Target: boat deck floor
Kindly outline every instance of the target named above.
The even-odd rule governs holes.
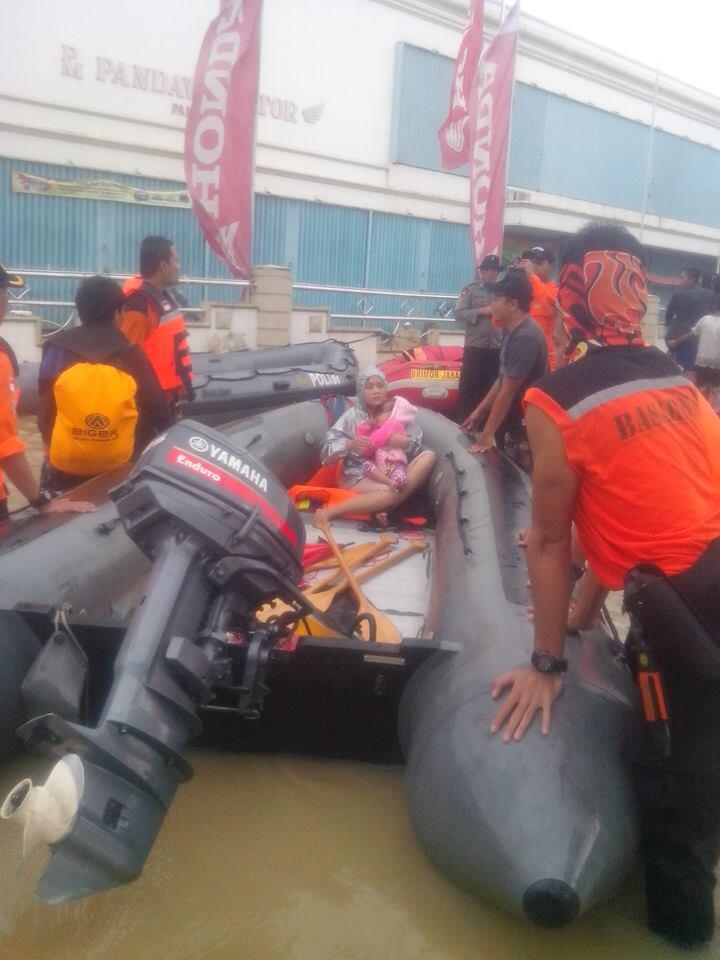
[[[411,541],[422,539],[426,544],[425,550],[419,550],[361,585],[361,589],[369,601],[395,624],[405,638],[415,638],[421,635],[428,610],[430,575],[430,563],[434,542],[434,530],[423,530],[422,532],[410,531],[397,532],[399,542],[390,549],[396,552]],[[331,533],[338,544],[343,546],[377,542],[383,531],[357,529],[359,523],[342,519],[332,521]],[[311,517],[306,517],[307,544],[312,544],[322,539],[323,533],[312,526]],[[309,584],[326,575],[328,571],[322,571],[311,579],[307,577]]]

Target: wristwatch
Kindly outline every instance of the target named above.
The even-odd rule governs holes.
[[[539,672],[546,675],[562,673],[566,671],[568,666],[567,659],[561,658],[557,658],[549,652],[544,650],[534,650],[531,657],[532,666]]]
[[[41,510],[44,506],[53,500],[53,495],[46,490],[41,490],[37,498],[29,502],[31,507],[37,510]]]

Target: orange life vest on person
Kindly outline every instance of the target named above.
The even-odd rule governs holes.
[[[557,300],[557,284],[551,279],[543,282],[537,275],[533,274],[530,278],[533,294],[533,298],[529,312],[531,316],[544,332],[548,348],[548,366],[551,371],[556,369],[555,346],[553,336],[556,316],[555,311],[555,304]]]
[[[542,379],[525,393],[524,404],[539,407],[556,425],[562,437],[566,460],[578,477],[578,491],[573,517],[591,568],[606,588],[620,589],[629,570],[641,563],[654,564],[670,577],[689,568],[720,533],[720,422],[707,402],[668,356],[654,348],[634,346],[595,349],[579,360]]]
[[[181,313],[169,297],[161,293],[140,277],[132,277],[122,286],[128,302],[127,310],[131,310],[132,297],[140,297],[142,301],[142,311],[149,317],[144,339],[139,339],[123,320],[120,328],[130,341],[139,343],[148,357],[163,390],[175,393],[191,391],[192,365],[184,319]]]
[[[0,338],[0,364],[3,368],[0,372],[0,381],[6,385],[10,400],[10,404],[13,416],[18,404],[20,392],[17,381],[19,370],[15,353],[5,339]],[[5,473],[0,469],[0,504],[7,500],[8,495],[5,483]],[[18,437],[19,450],[8,449],[8,454],[16,452],[25,448]],[[6,432],[2,428],[0,434],[3,438]],[[17,433],[16,426],[13,433]]]

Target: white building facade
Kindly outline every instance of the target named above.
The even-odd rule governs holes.
[[[264,0],[256,159],[255,262],[290,264],[298,282],[359,289],[454,293],[471,275],[467,176],[440,171],[436,132],[446,110],[450,76],[467,8],[466,0]],[[132,271],[138,242],[146,233],[163,232],[178,240],[187,273],[197,276],[226,276],[224,268],[206,248],[183,195],[183,120],[190,98],[195,61],[207,25],[217,11],[217,0],[198,0],[183,7],[161,0],[125,0],[124,5],[96,0],[7,0],[14,38],[5,48],[0,76],[0,194],[5,211],[0,228],[0,259],[16,268]],[[650,251],[650,271],[661,288],[686,263],[713,270],[720,253],[720,100],[669,78],[656,72],[528,16],[523,16],[514,103],[505,246],[512,254],[532,241],[556,244],[590,218],[614,219],[638,233]],[[327,293],[327,303],[342,317],[362,314],[359,295]],[[369,313],[397,313],[401,301],[376,296]],[[497,27],[499,4],[485,4],[488,39]],[[409,311],[425,315],[438,304],[419,301]]]

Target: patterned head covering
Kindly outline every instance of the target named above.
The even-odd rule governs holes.
[[[387,387],[387,379],[384,373],[376,366],[372,365],[368,365],[359,372],[357,379],[357,394],[358,404],[363,410],[365,406],[363,398],[365,386],[368,379],[372,377],[376,377],[382,380]]]
[[[570,339],[568,357],[576,360],[580,343],[597,346],[644,345],[641,323],[647,309],[648,294],[646,273],[640,260],[630,253],[608,250],[586,252],[580,262],[570,262],[564,265],[560,273],[558,288],[558,305]]]

